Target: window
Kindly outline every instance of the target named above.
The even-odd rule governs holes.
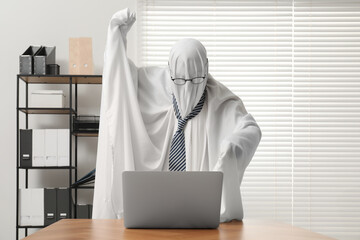
[[[201,41],[207,49],[209,62],[209,72],[219,81],[223,83],[242,99],[248,111],[254,116],[263,132],[262,140],[252,161],[246,171],[241,188],[242,192],[245,218],[267,218],[281,221],[340,239],[360,239],[360,1],[311,0],[265,0],[247,1],[173,0],[138,0],[137,20],[138,24],[138,53],[139,65],[147,66],[156,65],[167,65],[168,55],[172,45],[179,39],[187,37],[195,38]]]

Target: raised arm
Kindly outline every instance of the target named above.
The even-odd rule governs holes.
[[[118,135],[119,130],[116,131],[116,122],[120,120],[120,116],[125,116],[127,112],[127,108],[123,106],[126,101],[136,98],[137,84],[137,73],[136,66],[127,58],[126,51],[126,35],[135,21],[135,13],[130,14],[130,10],[126,8],[115,13],[111,19],[108,28],[107,38],[104,55],[104,60],[102,90],[100,113],[100,121],[98,141],[96,168],[96,173],[93,204],[93,219],[106,218],[117,218],[119,217],[112,204],[112,188],[114,163],[115,159],[114,154],[114,138]]]

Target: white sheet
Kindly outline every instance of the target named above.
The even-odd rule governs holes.
[[[171,139],[176,130],[177,122],[172,105],[172,97],[171,82],[168,67],[138,67],[126,56],[126,34],[135,20],[137,16],[127,8],[116,12],[110,20],[104,57],[103,82],[101,102],[99,134],[93,207],[93,219],[110,218],[122,218],[123,214],[122,191],[122,177],[121,173],[125,170],[139,170],[168,171],[168,158]],[[255,152],[261,138],[261,131],[254,118],[246,110],[240,98],[216,80],[209,73],[207,84],[207,99],[201,112],[194,118],[189,121],[184,131],[186,148],[186,171],[222,171],[224,175],[221,209],[221,222],[229,221],[233,219],[242,220],[243,214],[240,187],[244,172]]]
[[[169,54],[169,59],[168,61],[170,76],[174,79],[178,78],[189,79],[200,77],[204,77],[204,81],[197,83],[192,83],[186,80],[185,84],[181,85],[176,84],[175,81],[170,81],[171,90],[174,94],[179,110],[182,119],[189,115],[197,104],[202,96],[207,83],[208,69],[208,62],[206,49],[198,40],[191,38],[185,38],[177,41],[172,47]]]

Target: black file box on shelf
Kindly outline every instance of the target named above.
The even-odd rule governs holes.
[[[57,214],[56,221],[67,218],[69,218],[70,214],[69,197],[69,188],[58,188],[57,191]]]
[[[44,225],[47,226],[51,224],[56,222],[57,210],[57,192],[56,188],[45,188],[44,191]]]
[[[36,53],[34,56],[34,74],[39,75],[46,75],[47,73],[47,65],[51,64],[55,64],[56,56],[55,52],[56,48],[55,46],[50,47],[42,46],[41,47]]]
[[[20,167],[32,167],[32,129],[20,129]]]
[[[74,216],[74,209],[75,205],[73,199],[71,199],[71,205],[69,202],[69,197],[70,199],[69,192],[69,188],[67,187],[60,187],[55,189],[57,190],[56,194],[56,206],[57,204],[56,213],[57,211],[56,221],[67,218],[70,218],[70,212],[73,218]]]
[[[92,219],[92,213],[93,205],[91,204],[89,204],[89,219]]]
[[[59,75],[60,73],[60,66],[57,64],[47,64],[46,67],[46,73],[52,75]]]
[[[87,219],[89,218],[89,214],[88,205],[86,204],[78,204],[77,207],[77,219]]]
[[[77,207],[77,219],[92,219],[92,204],[78,204]]]
[[[22,74],[27,74],[29,75],[34,73],[34,55],[40,50],[41,46],[29,46],[23,54],[19,56],[19,73]]]

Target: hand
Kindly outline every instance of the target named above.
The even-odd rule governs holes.
[[[134,22],[136,21],[136,13],[134,12],[130,12],[130,8],[126,8],[118,11],[114,14],[113,15],[111,19],[111,24],[114,25],[121,27],[125,25],[130,26],[126,28],[129,30]]]
[[[220,154],[218,158],[218,161],[215,168],[222,169],[224,168],[224,163],[229,161],[234,163],[237,170],[241,172],[242,171],[246,168],[243,163],[243,151],[240,146],[235,144],[231,137],[227,139],[223,140],[220,147]]]
[[[114,27],[119,27],[124,42],[126,48],[127,39],[126,38],[127,34],[136,20],[136,13],[134,12],[130,12],[130,10],[128,7],[117,12],[112,16],[111,21],[111,26]]]
[[[125,8],[127,9],[121,10],[125,12],[122,12],[123,22],[124,23],[120,25],[120,29],[123,35],[123,37],[126,37],[127,34],[136,20],[136,12],[130,12],[129,8]]]
[[[221,144],[220,149],[220,154],[219,158],[223,160],[226,159],[233,159],[235,153],[234,146],[229,140],[225,139]]]

